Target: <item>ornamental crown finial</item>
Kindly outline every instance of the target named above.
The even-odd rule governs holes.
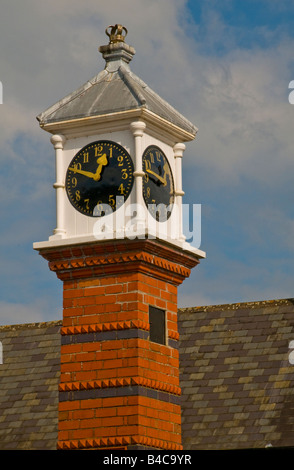
[[[128,32],[126,28],[123,26],[119,24],[117,24],[114,26],[111,25],[106,28],[105,32],[106,34],[109,38],[110,39],[109,44],[120,42],[124,42],[126,36]]]

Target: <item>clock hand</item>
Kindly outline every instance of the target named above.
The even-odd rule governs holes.
[[[167,163],[165,163],[163,167],[164,173],[164,177],[165,181],[166,182],[166,176],[169,171],[169,167]],[[165,182],[165,185],[167,184]]]
[[[102,156],[97,159],[98,166],[96,172],[93,177],[94,180],[96,181],[100,180],[101,174],[101,173],[103,166],[107,165],[108,161],[106,155],[107,154],[103,154]]]
[[[69,170],[73,171],[74,173],[78,173],[88,177],[94,179],[95,175],[96,174],[88,171],[82,170],[80,170],[76,168],[69,167]]]
[[[102,169],[103,166],[107,165],[108,161],[107,162],[106,154],[103,155],[97,159],[98,166],[96,171],[95,173],[84,170],[82,170],[75,168],[69,167],[69,170],[73,171],[76,173],[78,173],[93,179],[96,181],[99,181],[101,177],[101,173]]]
[[[146,172],[153,175],[154,176],[161,182],[162,182],[165,187],[167,183],[166,179],[166,176],[164,178],[159,175],[151,170],[147,169],[146,168]],[[166,172],[165,173],[164,175],[166,175]]]

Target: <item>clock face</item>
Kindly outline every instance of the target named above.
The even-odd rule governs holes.
[[[173,203],[174,203],[174,184],[172,172],[168,161],[162,150],[158,146],[150,145],[144,152],[142,160],[143,164],[143,170],[145,174],[143,178],[143,197],[149,211],[154,218],[159,221],[166,221],[170,217]]]
[[[67,170],[65,182],[67,195],[71,203],[78,211],[87,216],[96,217],[101,217],[115,211],[124,204],[131,192],[134,178],[133,173],[134,169],[132,159],[126,150],[120,145],[114,142],[108,141],[96,141],[84,147],[74,156]]]

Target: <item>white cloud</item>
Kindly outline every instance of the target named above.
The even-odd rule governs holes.
[[[255,50],[248,52],[236,51],[226,58],[200,59],[201,73],[197,75],[197,68],[195,64],[194,76],[198,77],[197,86],[194,96],[195,109],[192,118],[200,129],[197,138],[192,145],[194,158],[190,158],[189,164],[200,165],[209,169],[213,173],[215,185],[218,183],[220,173],[223,181],[228,182],[241,177],[249,177],[264,184],[271,180],[279,181],[284,177],[286,169],[293,169],[292,144],[292,132],[294,107],[289,106],[287,94],[289,65],[292,59],[293,41],[267,51]]]

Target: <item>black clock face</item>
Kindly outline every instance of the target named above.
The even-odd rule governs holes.
[[[174,203],[174,184],[172,172],[168,161],[164,153],[159,147],[153,145],[146,148],[143,155],[143,170],[145,174],[143,178],[143,197],[149,211],[154,218],[159,221],[165,221],[170,217],[173,203]]]
[[[126,150],[120,145],[114,142],[108,141],[96,141],[86,146],[79,151],[72,160],[67,170],[65,182],[67,194],[71,203],[78,211],[87,216],[96,217],[101,217],[115,211],[124,204],[131,192],[134,178],[133,173],[134,169],[132,159]]]

